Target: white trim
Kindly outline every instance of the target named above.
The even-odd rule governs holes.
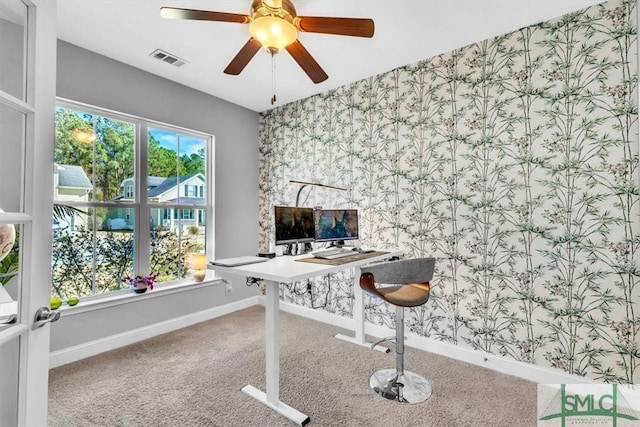
[[[265,305],[265,296],[255,296],[236,302],[190,314],[126,332],[50,353],[49,358],[50,369],[92,356],[162,334],[186,327],[256,305]],[[441,342],[408,333],[405,344],[410,347],[440,355],[541,384],[600,384],[597,381],[569,374],[555,369],[543,367],[509,359],[448,343]],[[280,301],[280,310],[293,314],[345,329],[354,330],[354,320],[339,315],[294,304]],[[365,333],[375,337],[393,336],[396,332],[392,329],[365,323]]]
[[[405,342],[406,346],[429,352],[496,371],[505,374],[517,377],[541,384],[599,384],[600,382],[591,379],[569,374],[559,370],[535,365],[506,358],[453,344],[433,340],[413,334],[407,332]],[[331,313],[281,301],[279,306],[282,311],[353,331],[355,330],[355,322],[351,319]],[[365,322],[365,334],[381,338],[395,335],[395,330]],[[265,299],[262,295],[258,297],[259,303],[265,305]]]
[[[30,114],[35,112],[34,107],[30,104],[4,91],[0,90],[0,103],[4,104],[13,109],[25,114]]]
[[[172,319],[107,337],[49,353],[49,368],[57,367],[127,345],[162,334],[186,327],[259,304],[258,297],[251,297],[246,299],[220,306]]]
[[[82,297],[79,304],[75,306],[62,305],[59,310],[62,317],[70,316],[96,310],[129,303],[138,302],[143,299],[155,298],[172,294],[209,286],[215,286],[224,283],[222,279],[213,277],[214,278],[206,278],[201,282],[196,282],[191,279],[186,279],[178,281],[156,285],[153,290],[149,290],[143,294],[137,294],[129,289],[124,289],[94,296]]]

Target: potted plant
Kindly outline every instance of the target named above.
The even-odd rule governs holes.
[[[153,286],[156,276],[152,275],[144,276],[138,275],[134,277],[126,276],[121,279],[122,283],[127,283],[133,289],[135,293],[142,293],[146,292],[147,288],[152,290]]]

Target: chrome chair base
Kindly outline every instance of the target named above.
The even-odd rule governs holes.
[[[374,391],[383,397],[402,403],[420,403],[425,401],[432,395],[432,387],[430,382],[421,376],[412,372],[405,370],[403,375],[398,376],[396,369],[384,369],[375,372],[370,378],[369,384]]]
[[[394,336],[389,336],[391,337],[386,337],[378,340],[370,345],[371,349],[375,349],[375,347],[380,345],[381,343],[385,342],[393,346],[396,346],[396,337]],[[387,347],[385,351],[385,353],[389,353],[391,352],[391,348]]]

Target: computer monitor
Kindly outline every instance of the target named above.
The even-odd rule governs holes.
[[[282,206],[274,206],[275,230],[275,244],[280,245],[296,243],[305,243],[314,241],[314,225],[313,208]]]
[[[344,243],[344,240],[349,240],[358,239],[358,211],[355,209],[319,209],[314,211],[315,237],[315,242],[335,242],[339,246]]]

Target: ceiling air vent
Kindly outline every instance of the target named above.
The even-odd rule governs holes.
[[[186,63],[187,61],[160,49],[157,49],[149,55],[154,58],[172,65],[176,67],[180,67]]]

